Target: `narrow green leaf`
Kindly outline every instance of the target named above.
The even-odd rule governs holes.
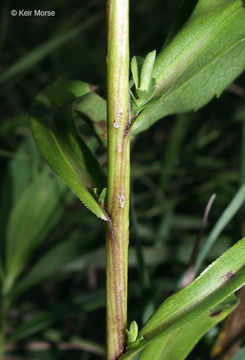
[[[156,56],[156,52],[155,50],[147,54],[147,55],[143,63],[141,72],[140,81],[140,88],[142,91],[146,91],[148,92],[151,82],[152,78],[152,74]]]
[[[210,300],[213,296],[213,301],[219,303],[222,299],[222,294],[224,298],[230,295],[231,288],[234,288],[231,293],[241,287],[243,283],[237,286],[240,280],[244,281],[245,277],[245,237],[228,250],[207,268],[203,272],[196,280],[187,287],[183,289],[168,299],[163,303],[149,320],[140,332],[140,335],[146,336],[158,332],[158,329],[164,328],[178,318],[199,305],[206,300],[210,304]]]
[[[24,192],[12,210],[8,221],[6,241],[6,260],[7,270],[6,287],[9,288],[12,286],[14,280],[23,268],[28,258],[32,252],[45,237],[50,229],[57,221],[63,212],[65,203],[64,202],[67,189],[64,183],[58,178],[50,175],[46,168],[42,173]]]
[[[184,360],[196,344],[210,329],[221,321],[233,311],[237,305],[238,301],[235,295],[233,295],[223,302],[219,304],[214,308],[206,313],[202,313],[201,316],[195,319],[191,323],[186,326],[184,330],[178,329],[168,336],[163,335],[159,337],[143,350],[143,352],[139,359],[140,360],[149,360],[147,359],[156,360]]]
[[[143,336],[143,340],[138,343],[134,348],[130,348],[120,359],[125,360],[133,359],[134,356],[152,341],[156,339],[156,337],[166,335],[167,337],[177,330],[185,331],[186,327],[202,315],[210,311],[240,288],[245,282],[245,238],[244,238],[227,251],[207,268],[195,281],[188,286],[167,299],[157,310],[151,317],[139,333],[139,337]]]
[[[138,326],[136,321],[135,321],[131,322],[131,323],[129,327],[129,329],[126,329],[127,341],[127,346],[129,346],[136,341],[136,340],[138,336]]]
[[[31,127],[36,141],[42,154],[53,171],[61,177],[84,204],[96,215],[103,220],[107,220],[106,214],[104,210],[100,205],[93,192],[93,188],[98,188],[101,192],[106,186],[106,176],[103,170],[81,137],[77,129],[74,121],[76,104],[82,96],[90,92],[90,88],[88,84],[78,81],[73,82],[59,82],[48,87],[37,96],[32,106],[31,113]]]
[[[13,77],[18,75],[31,69],[37,64],[50,54],[54,52],[54,51],[62,46],[67,42],[70,41],[78,34],[83,30],[93,25],[98,18],[93,16],[93,17],[89,19],[81,24],[68,30],[68,31],[57,34],[52,37],[47,41],[33,49],[33,50],[25,55],[7,69],[3,70],[0,79],[0,84],[7,81]]]
[[[161,360],[161,355],[162,357],[163,353],[167,346],[168,342],[171,337],[170,335],[162,334],[163,335],[159,336],[147,346],[145,348],[142,352],[137,360],[149,360],[147,359],[156,360]],[[174,332],[176,334],[177,332],[178,331]]]
[[[138,89],[139,85],[139,78],[138,67],[137,60],[136,56],[134,56],[131,61],[131,70],[135,86],[136,89]]]
[[[81,241],[81,234],[76,235],[71,237],[67,240],[61,242],[42,255],[38,262],[33,265],[28,273],[19,279],[13,290],[11,294],[11,298],[18,296],[19,294],[54,274],[67,264],[75,260],[84,253],[83,245],[85,241]]]
[[[31,178],[35,173],[39,164],[40,157],[39,152],[35,143],[32,136],[28,136],[21,144],[18,148],[13,157],[9,162],[6,170],[4,175],[0,193],[0,253],[3,258],[5,251],[6,228],[10,212],[13,207],[22,194],[31,182]]]
[[[159,96],[159,100],[149,105],[137,118],[132,125],[131,133],[136,134],[145,130],[158,120],[170,114],[186,112],[199,109],[210,101],[215,95],[219,97],[222,92],[245,68],[245,10],[242,0],[199,0],[190,18],[182,29],[170,42],[157,57],[152,75],[156,80],[156,86],[155,97]]]
[[[200,251],[199,255],[197,259],[196,268],[197,272],[199,270],[212,246],[215,242],[223,230],[239,210],[241,208],[245,201],[245,183],[238,191],[230,203],[221,215],[219,219],[215,225],[207,238],[204,243]]]
[[[161,167],[160,179],[160,183],[161,189],[165,189],[165,187],[169,180],[175,167],[176,167],[179,154],[181,150],[183,142],[191,122],[191,117],[186,115],[177,115],[176,117],[170,137],[168,141],[166,150],[164,155],[163,164]]]

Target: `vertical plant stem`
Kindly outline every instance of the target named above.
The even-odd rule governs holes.
[[[128,256],[129,200],[130,150],[130,143],[127,133],[129,122],[129,29],[128,21],[129,13],[129,0],[108,0],[107,6],[108,42],[107,65],[107,85],[108,117],[107,121],[108,127],[108,182],[107,209],[110,219],[107,234],[107,345],[107,360],[115,360],[122,354],[125,348],[125,337],[127,322],[127,278]]]

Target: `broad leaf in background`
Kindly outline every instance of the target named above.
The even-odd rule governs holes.
[[[238,303],[237,296],[233,295],[223,302],[219,304],[214,308],[206,313],[202,313],[200,317],[198,317],[185,327],[184,331],[180,328],[168,336],[161,336],[146,348],[138,360],[149,360],[147,359],[156,360],[184,360],[196,344],[210,329],[221,321],[234,310]]]
[[[182,29],[161,52],[157,57],[152,75],[155,80],[155,97],[159,96],[159,101],[148,104],[147,108],[141,112],[132,125],[130,134],[136,134],[145,130],[158,120],[170,114],[185,112],[198,109],[210,101],[215,95],[219,96],[222,92],[245,68],[245,9],[242,0],[200,0],[196,6],[191,16]]]
[[[89,209],[101,219],[107,220],[106,214],[96,197],[93,189],[98,189],[99,194],[106,186],[106,176],[103,170],[81,137],[76,127],[74,120],[76,108],[76,102],[84,95],[91,91],[89,84],[83,83],[79,81],[73,81],[69,82],[61,82],[53,84],[37,95],[31,110],[31,125],[34,137],[42,154],[53,171],[61,177],[84,204]]]
[[[207,268],[194,282],[169,298],[162,304],[146,323],[139,333],[138,339],[142,337],[144,339],[134,344],[129,349],[120,359],[125,360],[133,359],[135,355],[149,344],[160,336],[164,336],[168,337],[178,330],[184,331],[188,327],[199,317],[212,310],[231,295],[245,283],[245,238],[244,238],[227,251]]]
[[[87,234],[83,234],[81,242],[81,233],[76,233],[72,234],[68,239],[58,243],[50,249],[44,254],[41,257],[32,267],[28,273],[23,275],[15,286],[10,296],[12,298],[14,298],[24,291],[56,273],[64,268],[65,265],[72,262],[77,259],[83,256],[85,257],[88,252],[92,250],[93,246],[93,242],[91,240],[92,237],[90,232]]]
[[[13,284],[14,280],[19,274],[25,265],[31,253],[45,237],[49,231],[57,222],[64,210],[64,205],[67,194],[67,189],[65,184],[57,177],[51,175],[46,167],[42,172],[27,188],[11,211],[7,227],[6,244],[6,268],[7,274],[5,280],[5,288],[9,290]]]
[[[41,160],[38,149],[34,141],[32,136],[28,136],[19,147],[13,157],[9,163],[4,176],[0,194],[0,247],[1,251],[0,252],[2,257],[4,256],[5,250],[6,227],[7,225],[9,215],[11,210],[21,195],[29,185],[33,177],[38,174],[38,169],[40,165],[40,160]]]

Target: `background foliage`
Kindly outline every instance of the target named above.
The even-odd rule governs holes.
[[[56,16],[51,18],[25,17],[10,17],[9,10],[20,8],[20,1],[5,1],[1,3],[0,44],[1,57],[0,90],[1,103],[0,112],[1,219],[1,259],[7,263],[5,256],[11,236],[20,247],[25,255],[16,260],[17,280],[13,294],[13,305],[9,313],[7,331],[10,340],[9,353],[12,359],[98,359],[103,356],[105,327],[105,277],[104,222],[95,219],[46,167],[31,137],[28,119],[29,108],[34,97],[39,91],[56,79],[79,79],[98,86],[98,93],[105,95],[105,56],[106,52],[105,3],[98,0],[63,1],[35,1],[35,9],[56,10]],[[132,171],[131,238],[129,258],[129,321],[136,320],[140,326],[158,305],[177,288],[181,277],[187,268],[194,243],[200,231],[205,207],[212,193],[217,195],[209,217],[206,233],[209,234],[245,179],[245,90],[245,74],[235,81],[241,87],[235,92],[225,91],[223,95],[196,113],[168,117],[154,125],[149,131],[138,136],[132,146]],[[131,55],[143,55],[154,49],[160,50],[165,39],[179,1],[142,0],[131,2]],[[215,241],[205,258],[206,265],[244,235],[244,212],[241,208]],[[189,359],[207,359],[219,330],[215,327],[195,348]],[[89,136],[90,132],[85,122],[80,124],[91,148],[99,154],[102,165],[106,165],[105,148]],[[59,190],[46,199],[41,190],[48,189],[47,183]],[[33,1],[21,1],[21,9],[33,9]],[[24,220],[30,225],[26,232],[19,229]],[[33,209],[41,209],[35,218]]]

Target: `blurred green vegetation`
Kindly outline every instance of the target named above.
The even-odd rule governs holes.
[[[48,169],[42,160],[31,136],[28,120],[29,108],[36,94],[47,85],[58,79],[78,79],[96,85],[100,94],[105,96],[105,79],[106,33],[105,2],[98,0],[83,0],[35,1],[35,8],[32,1],[5,1],[1,2],[0,37],[1,62],[0,67],[0,159],[1,175],[0,236],[1,260],[6,263],[7,239],[12,236],[13,256],[22,252],[21,269],[14,287],[7,323],[7,332],[9,359],[69,359],[89,360],[103,357],[105,337],[105,275],[104,222],[95,219]],[[239,87],[234,87],[196,113],[167,117],[136,138],[132,147],[132,192],[129,267],[129,321],[136,320],[140,326],[149,316],[158,304],[175,290],[188,265],[194,243],[200,231],[205,207],[212,194],[216,195],[205,233],[209,234],[245,180],[245,89],[245,74],[235,81]],[[143,0],[131,2],[131,54],[144,56],[152,49],[160,50],[165,40],[179,1]],[[222,231],[204,258],[201,269],[244,235],[244,209],[240,208]],[[189,359],[202,360],[207,359],[218,332],[218,328],[212,330],[193,351]],[[56,17],[10,17],[10,9],[55,9]],[[90,137],[89,129],[82,125],[90,147],[99,154],[102,164],[106,167],[106,150]],[[53,192],[46,198],[48,187],[46,181],[61,191]],[[24,220],[29,226],[25,233]],[[41,195],[41,186],[47,190]]]

